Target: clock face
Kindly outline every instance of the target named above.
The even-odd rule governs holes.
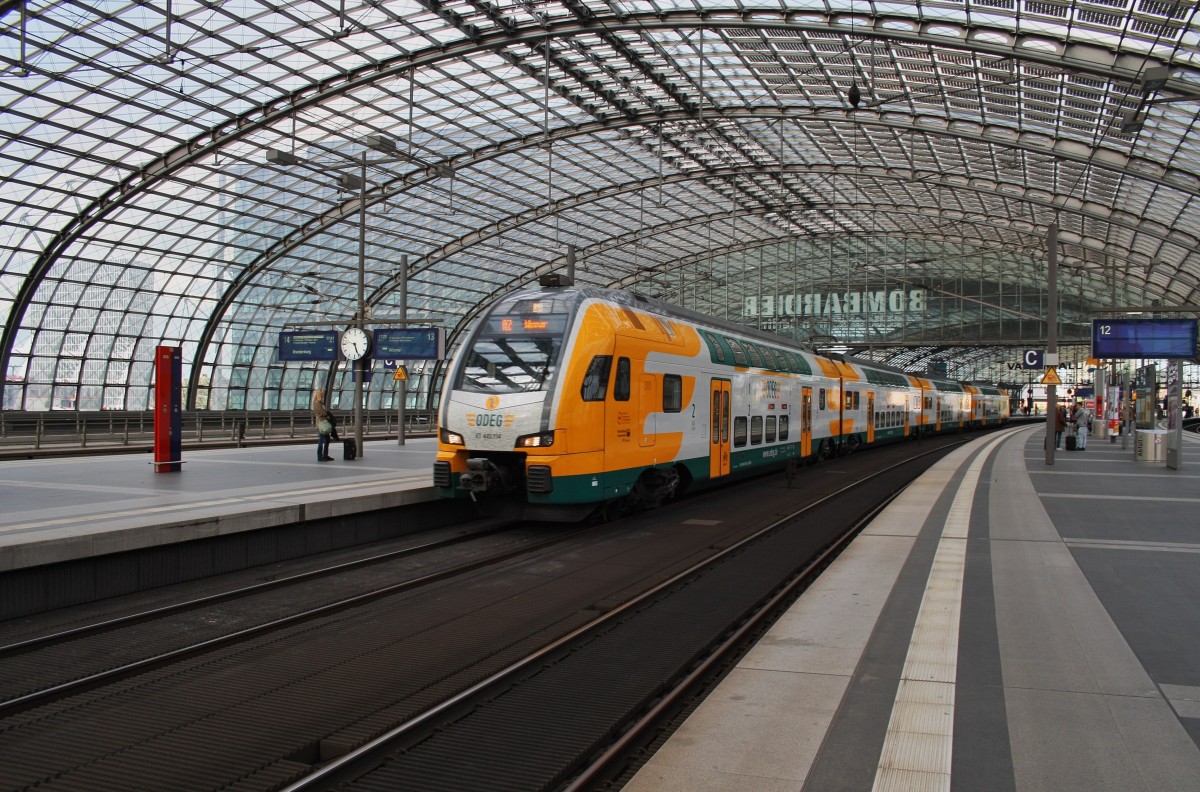
[[[349,328],[341,335],[340,348],[344,356],[349,360],[357,360],[365,356],[369,350],[370,340],[366,332],[358,328]]]

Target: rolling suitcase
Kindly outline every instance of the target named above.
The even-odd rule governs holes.
[[[1066,444],[1065,447],[1067,451],[1073,451],[1077,449],[1077,437],[1072,434],[1066,436],[1065,440]]]
[[[343,449],[344,447],[343,459],[349,461],[355,460],[357,448],[355,439],[350,438],[343,441]]]

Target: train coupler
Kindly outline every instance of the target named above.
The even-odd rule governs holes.
[[[460,475],[459,486],[473,495],[477,494],[498,495],[506,493],[512,487],[512,476],[510,471],[497,465],[488,458],[472,458],[467,460],[468,471]]]

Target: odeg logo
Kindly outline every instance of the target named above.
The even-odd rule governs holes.
[[[500,400],[498,396],[493,395],[487,397],[485,403],[485,408],[489,410],[493,410],[497,408],[500,404]]]

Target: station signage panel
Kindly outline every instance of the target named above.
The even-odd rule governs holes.
[[[405,328],[401,329],[378,329],[374,333],[373,356],[377,359],[408,360],[437,360],[445,357],[444,336],[440,328]]]
[[[491,316],[488,320],[487,330],[491,334],[498,336],[534,336],[559,335],[565,332],[567,318],[565,314],[517,314],[515,315]]]
[[[1197,319],[1099,319],[1092,322],[1092,357],[1099,359],[1194,359],[1197,354]]]
[[[278,355],[280,361],[329,361],[337,359],[338,335],[336,331],[286,331],[279,334]]]

